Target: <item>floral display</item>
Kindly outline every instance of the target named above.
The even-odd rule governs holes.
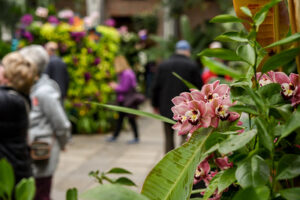
[[[20,39],[19,44],[19,48],[31,44],[44,44],[48,41],[53,41],[58,43],[59,49],[59,54],[67,65],[70,78],[69,90],[67,100],[65,105],[70,119],[74,123],[75,132],[88,133],[104,132],[110,130],[113,124],[114,113],[99,109],[94,106],[86,105],[84,101],[91,100],[102,103],[113,102],[115,97],[113,92],[107,83],[111,81],[115,78],[113,63],[114,58],[119,49],[120,36],[117,30],[112,27],[104,26],[90,27],[98,17],[95,14],[88,16],[84,20],[78,17],[70,10],[61,10],[58,15],[48,14],[48,9],[39,7],[36,11],[36,16],[27,14],[22,17],[19,28],[16,33],[17,37]]]

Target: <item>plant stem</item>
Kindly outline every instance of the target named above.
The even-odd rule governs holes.
[[[207,189],[199,189],[195,190],[192,190],[191,194],[197,194],[203,192],[207,191],[205,190]]]
[[[254,40],[254,44],[255,58],[253,68],[254,70],[255,84],[256,89],[258,89],[259,85],[258,87],[257,75],[256,72],[257,74],[257,56],[258,58],[257,54],[258,55],[256,42]]]

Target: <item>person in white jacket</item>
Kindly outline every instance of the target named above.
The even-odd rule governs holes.
[[[29,144],[37,140],[49,143],[51,147],[50,159],[35,161],[33,163],[33,172],[36,182],[36,193],[35,200],[50,200],[51,184],[53,175],[58,163],[60,150],[64,149],[68,138],[70,134],[71,125],[61,104],[61,93],[59,87],[56,82],[50,79],[47,75],[43,73],[49,61],[49,56],[43,47],[39,45],[31,45],[20,50],[20,53],[29,60],[36,64],[38,70],[38,74],[36,82],[31,90],[30,96],[32,103],[32,109],[30,113],[29,140]]]

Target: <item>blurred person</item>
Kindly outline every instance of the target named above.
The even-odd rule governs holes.
[[[200,70],[195,62],[190,59],[191,53],[191,48],[189,43],[185,40],[181,40],[176,43],[176,50],[175,54],[165,61],[164,61],[159,65],[153,85],[152,92],[152,104],[155,113],[159,113],[164,116],[168,118],[172,119],[173,115],[171,108],[174,105],[171,101],[174,97],[179,95],[181,93],[189,90],[184,83],[171,73],[174,72],[181,76],[184,79],[195,85],[197,88],[201,89],[202,85]],[[168,123],[164,123],[165,141],[165,153],[166,153],[175,148],[174,141],[174,130],[172,129],[172,125]]]
[[[0,133],[0,158],[6,158],[13,168],[15,176],[15,185],[23,178],[29,178],[32,174],[31,161],[27,137],[29,122],[29,111],[31,106],[30,104],[29,91],[33,83],[36,76],[36,67],[19,53],[15,52],[7,54],[3,59],[3,63],[0,66]]]
[[[45,44],[45,48],[50,58],[48,65],[45,70],[45,73],[52,79],[56,81],[59,86],[61,91],[62,101],[66,98],[69,85],[69,75],[67,70],[67,66],[60,57],[57,56],[56,53],[58,49],[58,47],[57,43],[51,41]]]
[[[124,106],[124,103],[126,99],[133,89],[134,91],[137,85],[136,81],[136,77],[134,72],[130,67],[125,57],[123,56],[118,56],[117,58],[116,56],[114,63],[116,72],[118,75],[118,83],[114,82],[112,82],[109,84],[112,89],[114,89],[117,94],[117,101],[119,106]],[[129,122],[131,126],[132,130],[134,134],[134,139],[128,142],[130,144],[138,143],[139,141],[139,137],[137,124],[135,118],[135,116],[133,115],[126,114],[122,112],[119,112],[119,119],[118,117],[116,128],[112,136],[106,141],[111,142],[112,142],[116,141],[122,128],[122,125],[125,117],[128,117]]]
[[[59,87],[56,82],[50,79],[47,74],[43,74],[49,60],[49,56],[43,47],[39,45],[31,45],[20,50],[20,53],[29,60],[36,64],[37,68],[37,80],[31,91],[30,96],[32,103],[32,110],[30,114],[29,142],[40,141],[46,142],[49,144],[51,153],[49,158],[45,160],[33,160],[33,172],[36,182],[36,193],[35,200],[50,200],[50,196],[52,179],[58,163],[60,150],[64,150],[68,137],[70,134],[70,123],[68,120],[61,103],[60,104],[61,95]]]

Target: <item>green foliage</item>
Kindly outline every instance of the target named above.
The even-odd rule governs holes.
[[[236,168],[233,168],[229,169],[225,171],[221,175],[219,179],[218,188],[218,193],[220,193],[234,183],[236,180],[235,176]]]
[[[228,49],[219,48],[216,48],[212,49],[206,49],[201,52],[198,56],[202,56],[213,57],[219,58],[224,60],[233,61],[239,61],[243,60],[233,51]]]
[[[34,199],[35,191],[35,182],[33,178],[29,178],[27,179],[23,178],[16,186],[15,183],[15,178],[13,169],[10,163],[5,159],[1,159],[0,162],[0,199],[7,200],[11,200],[14,192],[14,196],[15,200],[32,200]]]
[[[251,187],[251,186],[255,188],[255,187],[264,186],[267,182],[269,179],[270,174],[270,170],[267,164],[264,160],[264,159],[257,155],[256,155],[246,160],[239,166],[238,167],[236,171],[236,177],[239,184],[244,188]]]
[[[266,47],[267,48],[275,47],[276,46],[288,44],[296,41],[300,40],[300,33],[296,33],[294,34],[289,36],[273,43]]]
[[[278,166],[277,173],[277,177],[275,177],[279,180],[288,179],[294,178],[300,175],[300,167],[299,169],[300,163],[300,155],[286,154],[280,160]]]
[[[157,32],[158,22],[158,17],[156,15],[152,14],[149,14],[145,15],[137,15],[132,17],[133,27],[134,27],[134,31],[137,32],[143,29],[145,29],[150,33],[155,34]]]
[[[66,200],[78,200],[78,192],[76,188],[71,188],[73,189],[68,189],[66,195]]]
[[[292,188],[288,189],[282,190],[280,191],[281,197],[282,195],[285,199],[290,200],[298,200],[300,197],[300,188]]]
[[[181,76],[174,72],[172,72],[173,75],[184,83],[188,88],[192,89],[196,89],[198,88],[191,83],[182,78]]]
[[[243,22],[243,20],[237,17],[231,15],[225,14],[221,15],[219,15],[210,20],[211,23],[230,23]]]
[[[211,133],[212,129],[203,129],[198,133],[193,135],[189,142],[178,148],[168,153],[152,170],[147,177],[144,183],[141,193],[146,196],[150,199],[158,199],[162,200],[169,199],[186,199],[190,196],[193,180],[193,175],[196,169],[196,165],[201,161],[200,156],[204,151],[204,144],[206,140]]]
[[[85,200],[109,200],[107,199],[114,200],[148,200],[148,198],[131,190],[128,189],[117,184],[104,184],[106,185],[101,185],[87,191],[80,195],[80,199],[81,198]]]
[[[215,38],[215,40],[223,42],[247,42],[249,41],[247,37],[242,33],[238,32],[227,32]]]

